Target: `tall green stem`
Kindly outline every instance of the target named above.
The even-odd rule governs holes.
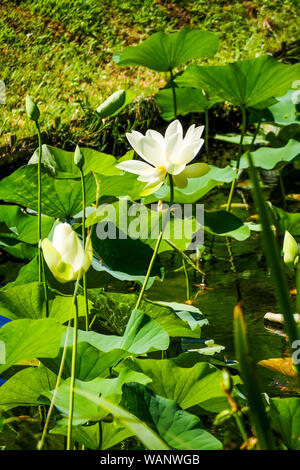
[[[238,153],[237,164],[235,171],[236,171],[236,175],[232,182],[230,191],[227,203],[226,211],[230,212],[232,200],[234,192],[238,174],[241,156],[242,156],[243,144],[243,142],[246,130],[246,111],[245,107],[242,107],[242,120],[241,133],[239,147]]]
[[[174,115],[174,119],[176,119],[177,115],[177,101],[175,87],[174,81],[174,77],[172,69],[170,69],[171,86],[172,88],[173,103]]]
[[[209,152],[209,115],[207,107],[205,110],[205,150],[207,158],[208,158]]]
[[[42,281],[42,261],[41,256],[42,258],[41,247],[41,193],[41,167],[42,149],[42,145],[41,134],[39,125],[38,121],[35,121],[38,135],[39,148],[38,155],[38,282],[41,283]]]
[[[85,185],[84,174],[82,168],[80,170],[81,174],[82,196],[82,205],[83,209],[82,220],[82,238],[83,248],[86,249],[86,230],[85,226],[86,216],[86,196]],[[83,277],[83,288],[84,292],[85,310],[85,315],[86,331],[88,331],[89,327],[89,311],[88,307],[87,288],[86,275],[84,272]]]
[[[152,257],[149,264],[148,268],[143,285],[141,290],[136,304],[135,309],[139,308],[149,279],[154,262],[157,255],[160,244],[162,239],[163,233],[162,229],[157,240]]]
[[[38,156],[38,282],[41,284],[43,281],[44,288],[46,308],[46,316],[47,318],[49,315],[48,288],[45,273],[45,267],[41,247],[42,230],[41,215],[42,190],[41,175],[41,170],[42,148],[42,142],[40,129],[38,120],[35,121],[37,130],[39,147]]]
[[[49,315],[49,304],[48,291],[48,287],[45,274],[45,264],[43,255],[41,254],[42,269],[43,279],[44,293],[45,297],[46,311],[46,316],[48,319]]]
[[[203,275],[205,275],[204,271],[202,270],[201,269],[198,264],[195,264],[190,258],[171,241],[166,238],[165,237],[164,241],[168,244],[183,257],[185,261],[193,267],[193,269]]]
[[[73,342],[72,355],[71,372],[70,389],[69,412],[68,422],[67,439],[67,450],[71,450],[72,440],[72,424],[73,420],[74,402],[74,390],[75,386],[76,366],[77,347],[78,331],[78,309],[77,294],[75,297],[74,321],[73,328]]]
[[[163,227],[162,230],[161,230],[155,246],[153,254],[149,264],[145,279],[136,304],[135,309],[138,309],[140,305],[143,298],[144,293],[152,270],[153,265],[157,255],[162,238],[163,234]],[[170,191],[170,207],[171,207],[174,201],[174,184],[173,179],[171,173],[167,176],[169,177]]]
[[[64,343],[62,356],[56,382],[55,388],[53,393],[52,398],[45,422],[41,439],[38,444],[37,449],[42,450],[48,430],[50,421],[54,407],[58,389],[60,384],[65,362],[67,348],[69,336],[71,319],[70,319],[67,326]],[[72,302],[70,315],[72,317],[79,285],[79,278],[78,278],[75,285]]]
[[[184,271],[186,286],[186,300],[189,301],[190,299],[190,288],[188,274],[186,266],[184,257],[182,257],[182,262]]]
[[[174,185],[173,176],[170,174],[168,174],[170,189],[170,208],[173,204],[174,200]]]

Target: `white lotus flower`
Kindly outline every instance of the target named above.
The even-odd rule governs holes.
[[[204,163],[195,163],[187,166],[196,156],[205,141],[201,137],[205,126],[195,127],[195,125],[190,126],[184,138],[182,126],[178,120],[174,120],[167,128],[164,136],[154,130],[148,130],[145,136],[137,131],[133,131],[126,134],[127,139],[135,151],[145,162],[134,160],[124,161],[117,165],[117,168],[139,175],[138,180],[144,182],[148,183],[141,194],[143,196],[151,194],[160,188],[168,174],[172,175],[175,186],[182,188],[186,187],[188,180],[186,179],[204,175],[209,171],[210,167]]]
[[[78,276],[82,277],[83,273],[89,269],[92,259],[93,254],[91,241],[89,236],[87,237],[86,250],[83,249],[83,246],[77,235],[72,229],[71,225],[67,223],[60,223],[55,227],[52,242],[48,239],[44,239],[41,244],[45,261],[52,273],[59,282],[64,283],[77,280]]]

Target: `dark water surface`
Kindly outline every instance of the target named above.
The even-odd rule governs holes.
[[[215,343],[222,345],[226,348],[220,355],[229,359],[235,359],[233,336],[233,311],[238,299],[237,294],[236,281],[238,276],[243,305],[247,325],[249,342],[252,356],[256,362],[271,358],[281,358],[286,354],[287,344],[283,331],[279,326],[267,324],[263,318],[266,312],[279,313],[276,301],[273,284],[264,257],[259,233],[253,233],[248,240],[242,242],[232,241],[232,249],[236,269],[238,274],[232,272],[224,237],[215,240],[212,259],[203,263],[202,268],[206,275],[205,282],[207,289],[203,290],[199,287],[201,279],[196,279],[193,268],[189,269],[189,278],[193,289],[192,296],[195,300],[195,304],[209,321],[209,325],[202,328],[202,336],[214,339]],[[163,283],[156,282],[147,293],[147,297],[156,300],[186,302],[186,286],[183,270],[170,272],[168,269]],[[258,365],[257,369],[264,391],[278,393],[282,387],[294,388],[294,381],[290,378]]]

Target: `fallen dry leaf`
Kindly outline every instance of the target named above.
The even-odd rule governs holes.
[[[294,369],[292,359],[291,357],[288,357],[284,358],[272,358],[264,360],[258,362],[258,364],[266,368],[283,374],[290,377],[296,377],[297,375],[296,371]]]

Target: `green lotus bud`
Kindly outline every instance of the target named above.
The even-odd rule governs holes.
[[[38,107],[35,102],[34,102],[30,96],[27,96],[26,99],[26,111],[29,118],[34,121],[37,122],[39,118],[40,114],[39,108]]]
[[[231,393],[233,388],[233,383],[232,378],[228,371],[225,369],[224,368],[222,375],[222,383],[224,388],[226,392]]]
[[[232,411],[228,409],[226,409],[222,411],[215,417],[214,422],[214,426],[220,426],[225,424],[232,416]]]
[[[75,150],[74,157],[74,162],[76,166],[81,170],[84,164],[84,156],[79,146],[77,145]]]
[[[297,264],[299,260],[299,250],[298,245],[296,241],[291,234],[287,231],[285,231],[285,233],[283,245],[283,249],[284,263],[288,265],[288,266],[292,268],[297,265]]]
[[[60,223],[55,228],[52,243],[49,239],[44,239],[41,244],[45,261],[54,276],[59,282],[64,283],[77,280],[78,277],[81,278],[84,272],[88,270],[91,264],[93,254],[91,241],[89,235],[87,239],[85,250],[84,249],[81,242],[69,223]]]

